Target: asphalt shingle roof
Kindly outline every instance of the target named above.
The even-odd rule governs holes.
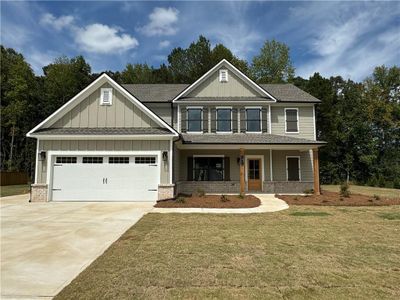
[[[185,89],[190,85],[188,84],[121,84],[125,89],[143,102],[170,102]],[[320,100],[291,84],[260,84],[261,87],[276,98],[281,102],[296,102],[311,103],[320,102]],[[205,101],[209,100],[214,101],[218,100],[222,101],[239,100],[263,100],[269,98],[259,97],[252,98],[244,97],[235,97],[231,98],[221,97],[206,98],[200,97],[202,98],[196,98],[196,100]],[[182,98],[182,100],[195,100],[195,98]]]
[[[168,129],[160,128],[47,128],[36,131],[32,135],[155,135],[172,134]]]
[[[325,144],[325,142],[310,140],[306,139],[287,136],[268,134],[254,134],[239,133],[235,134],[181,134],[183,143],[188,144],[317,144]]]

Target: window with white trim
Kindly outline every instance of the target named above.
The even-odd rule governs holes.
[[[286,109],[285,110],[285,114],[286,128],[286,132],[289,133],[297,133],[299,132],[298,123],[298,109],[292,109],[288,108]]]
[[[202,132],[202,108],[187,108],[187,131],[190,132]]]
[[[231,132],[232,130],[232,109],[228,108],[217,108],[216,111],[216,123],[217,132]]]
[[[259,108],[249,108],[247,109],[246,110],[246,131],[249,132],[261,132],[261,109]]]
[[[102,88],[101,90],[100,105],[112,105],[112,88]]]
[[[135,157],[135,164],[154,164],[156,163],[156,159],[153,155],[153,157],[147,156],[143,156],[145,157]]]
[[[228,70],[226,69],[221,69],[219,72],[219,81],[222,82],[228,82]]]

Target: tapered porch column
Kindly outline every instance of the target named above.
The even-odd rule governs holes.
[[[319,161],[318,152],[318,148],[316,148],[312,150],[313,152],[313,166],[314,184],[314,192],[316,195],[320,195],[320,189],[319,170]]]
[[[243,195],[245,194],[245,160],[244,162],[245,156],[245,152],[243,148],[240,148],[240,194]]]

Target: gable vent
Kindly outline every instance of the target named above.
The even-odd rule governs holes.
[[[228,82],[228,70],[224,69],[223,69],[219,71],[219,81],[222,82]]]
[[[101,90],[100,105],[112,105],[112,88],[102,88]]]

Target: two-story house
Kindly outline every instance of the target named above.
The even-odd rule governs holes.
[[[290,84],[256,84],[226,60],[223,60],[192,84],[118,84],[104,73],[86,88],[28,133],[29,137],[37,138],[35,182],[32,186],[32,201],[152,201],[169,198],[179,193],[190,193],[200,189],[208,193],[238,193],[242,192],[287,193],[299,193],[312,188],[319,194],[318,148],[325,143],[316,140],[315,107],[319,100]]]

